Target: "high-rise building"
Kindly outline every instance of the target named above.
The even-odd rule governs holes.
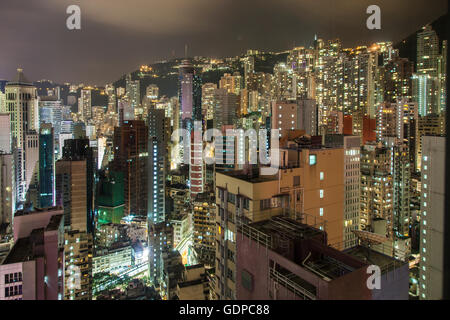
[[[6,111],[10,116],[11,132],[12,144],[15,155],[15,181],[17,201],[21,203],[25,201],[26,195],[33,172],[27,172],[28,169],[34,170],[33,161],[35,157],[31,157],[25,154],[28,142],[34,144],[36,149],[38,145],[34,138],[27,139],[27,135],[32,131],[37,131],[39,127],[39,119],[37,90],[35,86],[29,81],[25,77],[22,69],[17,69],[17,76],[15,80],[7,83],[5,87],[6,107]],[[28,147],[33,148],[30,144]]]
[[[392,153],[391,149],[374,143],[368,143],[361,148],[360,164],[361,174],[361,229],[367,231],[373,231],[372,226],[374,219],[380,218],[387,221],[386,232],[386,236],[393,238],[393,178],[391,174],[391,161]]]
[[[27,205],[38,206],[39,196],[38,197],[39,158],[39,133],[35,131],[31,131],[26,135],[25,148],[25,175],[27,190],[26,197],[26,201]]]
[[[255,60],[253,56],[248,56],[243,59],[244,69],[244,88],[247,88],[249,83],[249,78],[253,75],[254,71],[254,68]]]
[[[237,119],[237,113],[239,105],[239,98],[235,93],[230,93],[225,89],[221,89],[214,90],[213,99],[214,99],[213,110],[213,127],[220,130],[223,125],[233,125]]]
[[[438,105],[438,97],[437,93],[438,89],[438,83],[437,78],[433,77],[428,74],[414,74],[412,77],[412,100],[418,104],[418,109],[420,116],[425,116],[429,114],[439,114]]]
[[[54,185],[55,177],[55,154],[53,144],[54,146],[54,130],[51,124],[44,123],[41,126],[39,134],[39,201],[38,208],[45,208],[55,206],[55,183]]]
[[[157,85],[153,84],[150,84],[146,89],[146,97],[152,100],[157,100],[159,97],[159,89]]]
[[[61,208],[53,207],[48,209],[29,212],[17,211],[15,217],[14,235],[15,243],[7,257],[0,267],[0,300],[62,300],[65,288],[64,265],[64,246],[63,213]]]
[[[165,184],[167,171],[168,153],[168,141],[169,137],[167,131],[169,124],[165,115],[165,110],[161,109],[150,109],[148,112],[148,148],[149,152],[148,161],[148,212],[147,214],[149,223],[159,223],[165,221]]]
[[[124,194],[125,200],[125,215],[134,215],[147,216],[148,192],[148,182],[149,148],[149,137],[148,128],[143,120],[133,120],[131,121],[125,121],[121,127],[116,127],[114,131],[114,160],[112,166],[115,171],[123,172],[124,176],[124,182],[125,190]]]
[[[344,172],[345,189],[344,204],[344,247],[345,249],[353,247],[358,243],[354,230],[360,230],[360,185],[361,181],[360,158],[360,137],[356,136],[334,135],[326,135],[326,145],[329,146],[344,148],[345,156],[344,165],[345,165]]]
[[[4,226],[0,232],[1,235],[0,238],[4,235],[3,233],[8,234],[12,232],[13,222],[13,217],[15,210],[16,203],[15,199],[14,176],[13,165],[14,167],[14,158],[12,154],[6,154],[0,152],[0,188],[1,186],[0,195],[0,225]]]
[[[224,89],[226,89],[228,93],[232,93],[236,95],[239,95],[240,91],[242,88],[242,78],[240,74],[236,73],[232,75],[228,73],[225,73],[221,78],[219,82],[219,88]]]
[[[408,237],[410,234],[410,226],[412,221],[411,216],[411,167],[409,149],[406,144],[397,144],[392,147],[393,163],[393,224],[394,232],[396,237]]]
[[[417,154],[419,159],[418,161],[421,165],[422,156],[422,141],[421,137],[426,136],[446,136],[446,113],[441,113],[440,115],[432,114],[428,115],[424,117],[419,117],[418,124],[419,130],[418,128],[419,134],[419,145]],[[422,166],[420,165],[419,168]]]
[[[201,78],[192,65],[188,60],[184,60],[179,68],[179,96],[181,112],[181,128],[186,129],[190,132],[192,130],[194,121],[201,121],[202,117],[202,82]]]
[[[216,222],[215,214],[216,215],[214,194],[203,193],[197,195],[193,201],[193,235],[194,249],[199,262],[209,266],[215,266]]]
[[[427,300],[439,300],[443,298],[444,260],[444,222],[446,213],[445,210],[445,176],[443,173],[445,169],[446,138],[434,136],[422,136],[422,143],[421,202],[420,211],[420,246],[419,295],[420,299]]]
[[[236,299],[236,285],[239,274],[235,262],[235,258],[239,249],[236,245],[236,237],[237,227],[242,221],[255,222],[267,219],[277,215],[284,215],[301,221],[318,229],[325,229],[329,232],[328,243],[332,245],[342,244],[344,237],[344,199],[345,195],[344,164],[344,148],[316,148],[312,144],[306,145],[290,144],[281,151],[281,161],[279,174],[272,176],[263,176],[249,168],[242,171],[216,172],[216,220],[218,227],[216,234],[216,283],[215,294],[218,299]]]
[[[422,74],[426,74],[435,77],[437,76],[439,49],[439,40],[436,32],[432,29],[430,25],[426,25],[428,26],[423,27],[423,31],[417,34],[417,73]]]
[[[92,258],[93,250],[94,212],[93,208],[94,198],[94,181],[93,168],[95,168],[95,161],[89,144],[89,140],[76,139],[66,141],[63,151],[63,159],[56,162],[55,176],[56,192],[56,204],[64,208],[64,218],[65,240],[64,244],[65,260],[64,273],[68,282],[66,286],[64,295],[65,299],[82,300],[88,300],[92,298]]]
[[[110,171],[107,176],[100,176],[100,181],[98,185],[98,191],[96,199],[98,209],[96,218],[97,222],[97,226],[110,223],[119,224],[124,215],[124,195],[123,172],[118,172]]]
[[[314,100],[297,100],[297,102],[281,101],[272,103],[272,129],[279,129],[281,136],[285,136],[289,130],[304,130],[306,134],[313,136],[317,135],[317,108]]]
[[[64,288],[64,300],[92,300],[92,270],[93,248],[93,238],[92,234],[75,230],[65,231],[64,238],[65,270],[65,276],[66,284]]]
[[[91,119],[92,115],[92,90],[88,88],[85,88],[81,90],[81,94],[80,96],[78,106],[79,104],[78,110],[80,114],[82,120],[86,123],[87,123],[87,121]]]
[[[136,112],[140,105],[141,100],[140,95],[140,81],[138,80],[132,80],[131,78],[131,74],[127,76],[126,85],[126,94],[132,110]]]
[[[213,83],[205,83],[202,87],[202,113],[204,116],[205,120],[210,120],[214,118],[214,110],[215,106],[214,101],[214,95],[216,88],[217,90],[217,85]]]
[[[62,131],[62,101],[58,100],[56,96],[52,96],[50,97],[40,97],[39,104],[39,115],[40,125],[44,124],[49,124],[53,127],[54,135],[54,146],[55,152],[59,153],[59,137]],[[57,154],[57,158],[62,155]]]
[[[73,230],[92,232],[94,219],[93,217],[94,189],[94,169],[96,166],[92,150],[89,146],[89,140],[84,139],[65,140],[65,146],[63,150],[63,159],[56,163],[56,204],[64,206],[65,216],[65,225]]]
[[[205,163],[203,157],[203,141],[201,131],[201,122],[197,121],[194,124],[194,129],[190,137],[191,138],[189,166],[189,181],[190,193],[193,197],[197,194],[204,192],[205,180]]]
[[[173,249],[173,229],[168,222],[162,222],[157,224],[148,224],[148,233],[149,261],[148,265],[149,267],[149,276],[151,283],[155,286],[159,286],[159,282],[161,278],[162,253],[167,249]]]
[[[12,144],[11,137],[11,128],[10,115],[6,113],[0,113],[0,152],[7,153],[11,153],[12,150],[11,145]]]

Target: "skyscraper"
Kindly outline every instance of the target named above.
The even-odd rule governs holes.
[[[6,113],[0,113],[0,152],[9,153],[11,153],[12,150],[11,145],[11,128],[10,115]]]
[[[445,211],[445,175],[443,174],[445,167],[446,137],[424,136],[422,139],[422,167],[421,180],[422,186],[421,195],[420,218],[420,253],[421,259],[419,264],[420,268],[419,276],[419,297],[423,300],[427,299],[436,300],[442,299],[443,290],[444,264],[444,216],[449,213]]]
[[[34,141],[34,139],[27,139],[27,135],[33,130],[38,130],[39,125],[38,101],[36,88],[26,78],[23,73],[23,70],[19,68],[17,72],[16,80],[7,83],[5,88],[6,106],[6,111],[10,116],[12,143],[15,156],[15,182],[17,198],[17,202],[24,202],[31,178],[27,180],[27,177],[31,177],[32,173],[27,172],[27,169],[34,168],[33,164],[29,161],[30,157],[25,155],[25,150],[27,146],[27,141]],[[30,149],[33,146],[28,145]],[[37,149],[37,141],[35,146]]]
[[[50,124],[53,128],[54,139],[54,143],[53,143],[55,151],[59,153],[59,137],[62,131],[62,101],[58,100],[56,96],[52,96],[50,97],[40,97],[39,104],[39,116],[40,124]],[[58,154],[58,157],[62,156]]]
[[[62,300],[65,287],[63,271],[65,259],[64,252],[63,216],[61,208],[55,207],[44,210],[39,210],[31,212],[17,211],[15,219],[15,244],[0,268],[0,276],[2,280],[0,284],[0,300]]]
[[[128,98],[128,102],[130,103],[131,109],[135,112],[140,106],[141,99],[140,98],[140,81],[138,80],[132,80],[131,75],[128,75],[126,82],[126,94]]]
[[[439,52],[439,40],[437,35],[430,25],[426,25],[428,26],[423,27],[423,31],[417,34],[417,73],[421,74],[425,74],[429,75],[433,77],[437,77],[437,67]]]
[[[202,117],[202,81],[200,77],[189,60],[183,60],[181,65],[179,68],[179,97],[181,109],[181,128],[186,129],[190,132],[193,127],[193,121],[201,121]]]
[[[148,212],[148,173],[149,139],[148,128],[143,120],[134,120],[130,121],[124,121],[123,126],[114,128],[114,160],[112,166],[114,170],[124,173],[125,199],[125,215],[132,215],[147,216]]]
[[[0,232],[11,233],[12,231],[13,218],[15,210],[16,205],[15,198],[14,177],[14,173],[13,169],[14,163],[14,158],[12,154],[0,153],[0,219],[0,225],[4,225],[5,229],[0,231]],[[2,234],[0,237],[4,235]]]
[[[78,111],[81,116],[81,119],[86,123],[88,122],[87,121],[91,119],[92,115],[92,90],[89,88],[85,88],[81,90],[81,95],[79,99],[79,104]]]
[[[165,182],[167,171],[167,165],[168,157],[167,148],[168,140],[167,129],[168,123],[165,117],[165,110],[161,109],[150,109],[148,112],[148,118],[149,140],[148,144],[149,148],[148,165],[148,222],[152,224],[163,222],[165,219]]]
[[[51,124],[42,124],[40,129],[39,138],[39,208],[45,208],[54,206],[55,202],[55,187],[54,183],[55,177],[55,154],[53,144],[54,146],[54,130]]]

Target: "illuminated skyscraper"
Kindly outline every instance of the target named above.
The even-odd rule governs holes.
[[[168,123],[165,117],[165,110],[152,108],[148,112],[148,128],[149,132],[148,151],[149,152],[148,159],[148,222],[151,224],[156,224],[165,221],[165,182],[166,180],[168,155],[167,150],[168,138],[167,129]]]
[[[210,120],[214,118],[214,93],[217,89],[217,85],[213,83],[205,83],[202,87],[202,113],[204,116],[205,120]]]
[[[234,125],[237,119],[237,113],[239,105],[239,98],[235,93],[230,93],[225,89],[215,89],[213,96],[214,102],[213,107],[213,127],[220,130],[223,125]]]
[[[149,140],[148,129],[143,120],[134,120],[130,121],[125,121],[121,127],[116,127],[114,131],[114,160],[112,166],[114,170],[124,173],[125,197],[125,215],[134,215],[147,216],[148,190],[148,158],[149,154],[148,145]]]
[[[445,215],[449,213],[445,211],[445,176],[443,173],[445,169],[445,151],[446,137],[423,136],[422,139],[422,167],[421,180],[422,186],[421,195],[420,218],[420,259],[419,296],[421,300],[439,300],[443,298],[444,258],[444,225]]]
[[[14,81],[7,83],[5,88],[6,106],[6,111],[10,116],[12,144],[15,155],[15,182],[17,198],[17,202],[24,202],[31,178],[33,172],[27,172],[27,170],[34,170],[33,162],[35,158],[30,155],[26,156],[25,153],[27,148],[31,150],[38,147],[37,142],[32,137],[28,140],[27,136],[32,130],[38,130],[39,126],[38,101],[36,88],[25,77],[22,69],[18,69],[17,77]],[[29,140],[30,145],[26,145]]]
[[[391,158],[392,154],[390,149],[374,143],[368,143],[361,148],[361,161],[360,165],[361,169],[361,229],[367,231],[373,231],[372,224],[375,219],[383,219],[387,221],[386,231],[385,232],[388,237],[392,238],[393,234],[392,232],[393,208],[393,179],[391,173]]]
[[[129,74],[126,81],[126,93],[131,107],[136,113],[136,111],[140,106],[140,81],[138,80],[132,80],[131,78],[131,74]]]
[[[247,57],[243,59],[244,67],[244,88],[248,88],[249,79],[254,72],[254,68],[255,60],[253,56],[247,56]]]
[[[54,131],[51,124],[42,124],[40,129],[39,138],[39,208],[47,208],[55,205],[55,187],[54,183],[55,179],[55,154],[53,144],[54,146]]]
[[[81,119],[86,123],[92,116],[92,93],[91,89],[87,88],[81,90],[81,95],[79,99],[78,107],[78,111],[81,115]]]
[[[239,95],[240,91],[242,88],[242,78],[239,73],[236,73],[232,75],[227,73],[225,73],[222,77],[219,82],[219,88],[224,89],[226,89],[228,93],[232,93],[238,95]]]
[[[439,50],[439,40],[436,32],[432,29],[430,25],[426,25],[428,26],[423,27],[423,31],[417,34],[417,73],[421,74],[425,74],[429,75],[433,77],[437,77],[438,62]]]
[[[0,152],[0,219],[0,225],[6,226],[5,233],[12,233],[13,219],[16,205],[15,197],[14,178],[14,170],[13,172],[14,161],[13,163],[14,158],[12,154],[7,154]],[[0,237],[1,238],[4,234],[1,234]]]

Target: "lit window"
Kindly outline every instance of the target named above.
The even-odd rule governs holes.
[[[315,165],[317,162],[317,156],[315,155],[309,155],[309,162],[310,166]]]
[[[320,198],[323,199],[324,197],[324,190],[321,189],[320,192]]]
[[[323,181],[324,179],[324,172],[320,172],[320,180]]]
[[[320,208],[319,212],[321,217],[324,215],[324,209],[322,208]]]

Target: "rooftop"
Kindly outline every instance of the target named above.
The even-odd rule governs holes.
[[[346,250],[345,253],[367,264],[376,265],[380,267],[382,274],[392,269],[401,267],[406,263],[366,247],[362,246],[356,246],[356,247]]]
[[[247,173],[246,173],[242,170],[225,170],[218,172],[217,173],[217,174],[221,174],[230,177],[246,181],[250,183],[262,183],[267,182],[274,181],[278,179],[278,176],[274,175],[272,176],[264,175],[260,175],[259,173],[259,169],[255,170],[256,169],[252,169]]]
[[[33,260],[32,244],[29,236],[25,238],[21,238],[17,241],[8,255],[3,262],[3,264],[11,264],[28,261]]]

